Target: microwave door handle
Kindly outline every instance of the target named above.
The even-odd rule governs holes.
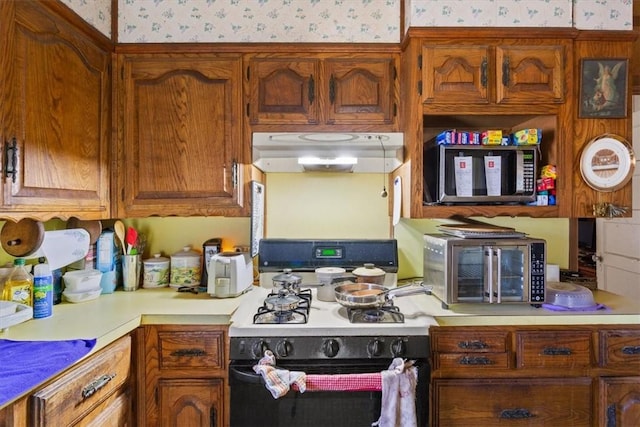
[[[501,290],[502,286],[501,273],[501,251],[503,251],[499,248],[498,247],[495,251],[496,257],[496,281],[495,281],[497,292],[497,303],[501,303]]]
[[[493,294],[494,296],[493,287],[493,250],[491,247],[487,247],[484,249],[485,263],[485,289],[488,294],[488,302],[493,304]]]

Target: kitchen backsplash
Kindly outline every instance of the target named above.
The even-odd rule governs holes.
[[[584,30],[632,30],[632,0],[367,0],[118,0],[118,41],[123,43],[232,42],[329,42],[397,43],[400,39],[400,1],[405,1],[405,26],[506,27],[574,27]],[[111,38],[111,0],[61,0],[102,33]]]

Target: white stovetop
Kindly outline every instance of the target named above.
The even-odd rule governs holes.
[[[253,316],[261,305],[272,289],[261,287],[256,287],[248,293],[232,317],[229,333],[231,337],[302,336],[322,336],[341,335],[346,336],[369,335],[427,335],[429,326],[438,325],[433,316],[426,315],[412,301],[413,296],[396,297],[393,302],[405,316],[405,323],[362,323],[354,324],[349,322],[346,308],[336,302],[326,302],[317,300],[316,289],[312,289],[312,301],[307,324],[253,324]]]

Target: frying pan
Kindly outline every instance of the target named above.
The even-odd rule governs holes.
[[[377,284],[365,283],[351,283],[337,286],[335,290],[336,301],[348,308],[377,308],[382,306],[387,301],[395,297],[412,295],[422,293],[431,293],[430,289],[422,285],[418,286],[409,285],[391,289],[385,287]]]

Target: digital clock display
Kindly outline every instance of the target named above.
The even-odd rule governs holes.
[[[321,248],[316,248],[315,251],[315,257],[318,258],[341,258],[342,256],[342,248],[336,247],[323,247]]]

